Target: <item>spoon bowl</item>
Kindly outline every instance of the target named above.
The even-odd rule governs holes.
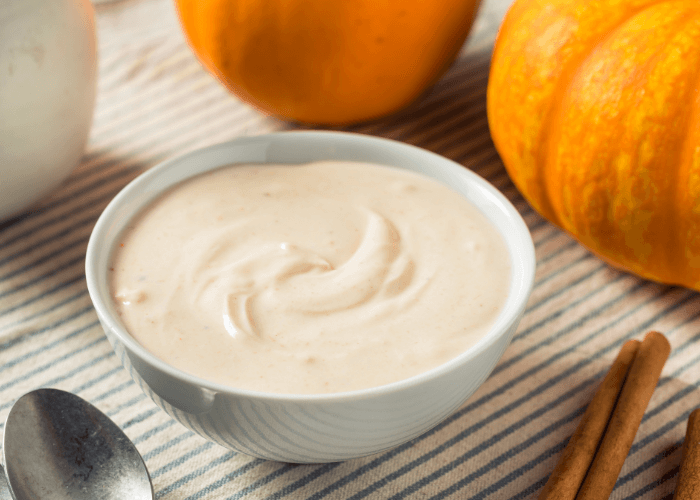
[[[149,474],[141,456],[133,444],[118,426],[97,408],[76,395],[56,389],[39,389],[23,395],[13,406],[7,418],[3,442],[3,457],[7,482],[15,500],[27,500],[39,498],[43,500],[108,500],[112,499],[153,500],[154,496]]]

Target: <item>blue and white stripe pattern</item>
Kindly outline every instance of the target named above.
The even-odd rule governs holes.
[[[236,137],[293,128],[288,124],[263,116],[233,98],[202,70],[183,41],[170,0],[127,0],[98,7],[100,70],[97,107],[88,152],[69,180],[25,217],[0,225],[0,422],[4,422],[12,402],[32,388],[49,385],[80,394],[111,416],[136,443],[151,473],[158,499],[298,499],[535,498],[598,384],[623,342],[655,328],[668,336],[673,349],[613,493],[615,499],[672,498],[687,417],[700,401],[700,299],[696,292],[647,282],[608,267],[532,211],[512,186],[490,140],[484,110],[490,48],[505,0],[486,0],[469,43],[457,64],[417,105],[394,117],[350,130],[416,144],[464,164],[499,188],[520,210],[535,240],[538,263],[535,288],[518,331],[492,375],[456,413],[427,433],[402,446],[380,454],[348,462],[297,466],[249,458],[204,440],[171,419],[148,399],[126,373],[103,333],[87,294],[84,273],[85,247],[95,221],[110,199],[130,180],[159,161],[196,148]]]

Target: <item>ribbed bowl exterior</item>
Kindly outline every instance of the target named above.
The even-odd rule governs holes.
[[[452,414],[477,390],[493,369],[507,346],[512,334],[504,335],[473,361],[423,383],[403,387],[390,392],[369,393],[363,396],[331,399],[315,398],[304,400],[267,398],[221,392],[213,394],[199,386],[164,376],[133,352],[103,324],[109,340],[122,363],[132,378],[153,401],[170,416],[194,432],[227,448],[258,458],[285,462],[302,463],[336,462],[369,455],[398,446],[424,433]]]

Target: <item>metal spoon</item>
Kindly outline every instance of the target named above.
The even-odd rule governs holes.
[[[13,500],[11,496],[10,490],[6,480],[4,469],[0,465],[0,500]]]
[[[6,476],[8,487],[8,499],[23,500],[108,500],[112,499],[153,500],[154,496],[150,477],[142,458],[133,444],[118,426],[94,406],[74,394],[54,389],[39,389],[22,396],[12,407],[6,421],[3,445],[3,458],[6,470],[0,482],[0,500],[4,500],[1,484]]]

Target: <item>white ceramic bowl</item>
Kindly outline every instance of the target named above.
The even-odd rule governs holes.
[[[334,462],[367,455],[397,446],[427,431],[458,409],[489,375],[509,343],[525,308],[533,283],[535,263],[533,244],[528,230],[518,213],[502,194],[478,175],[443,157],[403,143],[356,134],[325,132],[284,132],[240,139],[202,149],[158,165],[137,178],[115,197],[98,220],[88,244],[86,267],[88,289],[102,325],[115,351],[130,374],[148,396],[171,416],[193,431],[223,446],[260,458],[299,463]],[[111,254],[118,236],[130,219],[162,192],[180,181],[206,171],[234,163],[301,163],[330,159],[362,161],[390,165],[420,172],[446,184],[462,194],[483,212],[504,237],[511,259],[512,277],[507,302],[489,333],[473,347],[450,361],[430,371],[402,381],[370,389],[324,395],[281,395],[238,389],[207,381],[180,371],[155,357],[131,337],[122,324],[110,299],[108,270]]]

